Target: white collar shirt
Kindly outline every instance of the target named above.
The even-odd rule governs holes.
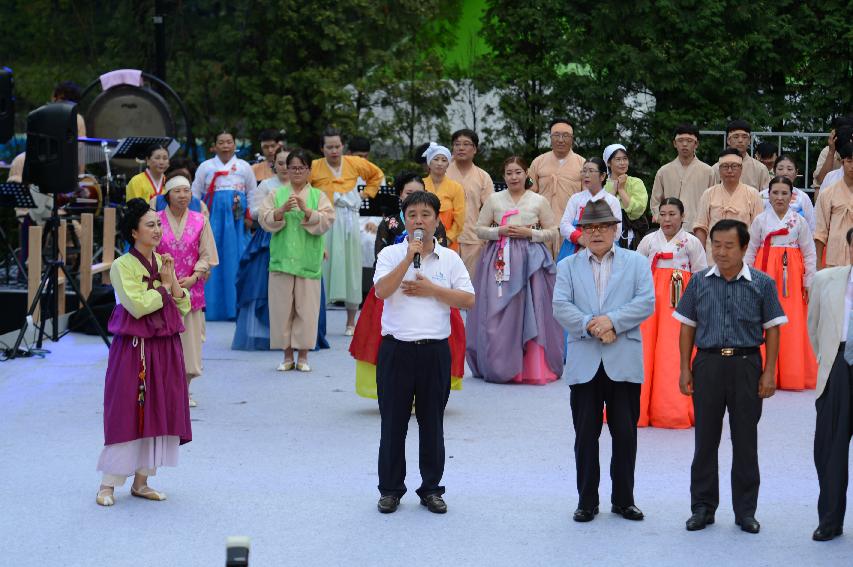
[[[841,334],[842,341],[846,341],[848,335],[851,312],[853,308],[853,269],[851,269],[845,296],[845,315],[843,325],[842,336]]]
[[[398,289],[384,301],[381,325],[383,336],[390,335],[401,341],[413,341],[429,339],[438,340],[449,338],[450,332],[450,306],[433,297],[413,297],[404,295],[402,289]],[[459,290],[474,294],[475,292],[466,268],[458,254],[451,250],[442,246],[434,238],[434,251],[422,259],[420,271],[422,275],[441,287]],[[374,276],[374,284],[395,269],[405,259],[408,248],[408,242],[404,242],[386,247],[378,254]],[[416,279],[416,269],[410,264],[402,281],[411,281]]]

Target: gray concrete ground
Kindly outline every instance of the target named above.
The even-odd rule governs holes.
[[[590,525],[571,521],[576,498],[568,386],[560,382],[542,387],[493,385],[466,378],[463,391],[452,393],[446,416],[448,515],[433,515],[417,504],[417,428],[413,418],[409,443],[409,491],[396,515],[380,515],[376,510],[376,457],[379,430],[376,403],[354,395],[354,364],[346,351],[343,311],[329,312],[331,350],[311,354],[312,374],[274,372],[281,354],[231,352],[232,323],[211,323],[205,353],[206,374],[192,388],[200,406],[192,411],[194,441],[182,448],[180,467],[162,470],[150,483],[169,495],[162,504],[131,498],[125,486],[112,509],[94,504],[99,479],[95,466],[102,443],[102,390],[107,351],[98,338],[72,334],[53,345],[47,358],[0,362],[0,516],[3,565],[73,566],[223,566],[225,539],[229,535],[249,535],[252,541],[251,565],[574,565],[590,562],[600,565],[732,564],[737,565],[850,565],[853,557],[853,534],[825,544],[810,541],[816,522],[817,483],[811,456],[814,421],[813,393],[781,393],[767,402],[760,428],[762,483],[758,515],[763,531],[757,536],[743,533],[733,524],[728,477],[731,453],[727,429],[720,452],[722,504],[715,524],[703,532],[687,533],[683,525],[689,514],[689,467],[693,449],[692,431],[640,430],[635,499],[648,518],[635,524],[610,514],[608,505]],[[602,439],[602,503],[609,503],[609,438],[605,429]]]

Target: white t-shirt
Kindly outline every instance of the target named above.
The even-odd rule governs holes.
[[[432,297],[412,297],[404,295],[401,288],[385,299],[381,323],[383,336],[390,335],[401,341],[413,341],[427,339],[447,339],[450,334],[450,306]],[[451,250],[440,245],[434,239],[434,251],[422,259],[420,271],[422,275],[441,287],[460,290],[474,294],[474,289],[465,266],[458,254]],[[404,242],[385,247],[378,256],[374,275],[374,284],[397,267],[407,254],[408,242]],[[415,280],[415,268],[410,264],[402,281]]]
[[[820,186],[820,190],[822,190],[829,187],[844,177],[844,172],[843,167],[833,170],[826,174],[823,181]]]

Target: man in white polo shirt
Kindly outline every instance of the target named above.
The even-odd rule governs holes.
[[[378,256],[374,275],[375,293],[384,303],[382,318],[382,336],[377,365],[377,390],[381,419],[381,435],[378,464],[380,499],[377,506],[381,513],[395,512],[406,490],[405,440],[413,402],[417,398],[415,413],[419,425],[421,486],[417,491],[422,504],[434,513],[444,513],[448,510],[443,499],[444,487],[440,486],[445,460],[443,417],[450,390],[451,359],[448,338],[450,334],[450,308],[469,309],[474,305],[474,290],[463,262],[455,252],[440,245],[434,238],[440,206],[439,199],[432,193],[421,191],[410,195],[402,204],[407,240],[383,249]]]

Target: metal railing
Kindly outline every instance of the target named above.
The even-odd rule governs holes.
[[[750,145],[750,155],[753,155],[757,137],[761,141],[771,141],[775,136],[780,153],[799,154],[802,150],[796,147],[791,152],[792,144],[788,144],[789,151],[785,151],[786,147],[783,143],[783,139],[798,139],[804,146],[804,157],[800,166],[800,172],[803,177],[805,186],[803,189],[809,192],[813,192],[812,185],[813,181],[810,176],[811,168],[810,148],[817,138],[822,143],[817,155],[826,144],[829,133],[802,132],[752,132],[752,137]],[[725,131],[709,130],[704,130],[699,133],[704,136],[720,136],[722,140],[722,148],[727,147]]]

